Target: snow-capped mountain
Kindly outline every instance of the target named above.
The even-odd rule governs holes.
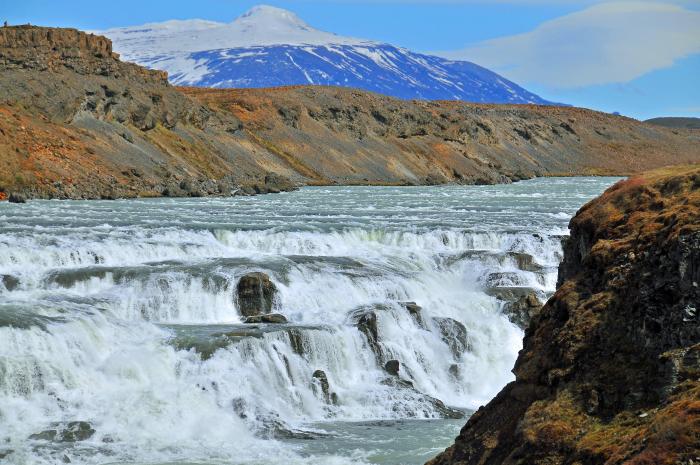
[[[119,52],[123,59],[168,72],[172,83],[179,85],[218,87],[265,87],[306,84],[331,85],[359,88],[402,98],[459,100],[496,103],[550,103],[499,75],[475,64],[416,53],[385,43],[340,36],[312,28],[292,12],[269,6],[256,6],[229,24],[200,20],[176,20],[108,30],[100,33],[112,39],[115,51]]]

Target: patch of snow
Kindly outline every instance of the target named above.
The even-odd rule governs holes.
[[[252,8],[229,24],[198,19],[190,20],[173,20],[160,23],[152,23],[136,26],[110,29],[98,32],[112,40],[115,51],[123,55],[124,59],[138,61],[138,57],[148,55],[193,52],[242,47],[280,45],[372,44],[372,41],[340,36],[313,28],[290,11],[266,5],[261,5]]]

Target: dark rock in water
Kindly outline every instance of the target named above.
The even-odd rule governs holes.
[[[304,339],[302,334],[299,329],[294,328],[287,331],[290,342],[293,351],[298,355],[303,355],[305,351],[304,348]]]
[[[6,290],[11,291],[17,288],[18,287],[20,282],[19,279],[14,276],[10,275],[0,275],[0,280],[5,288]]]
[[[377,315],[375,311],[365,308],[363,308],[350,313],[350,321],[357,327],[359,331],[365,335],[368,344],[378,360],[380,360],[382,352],[379,344],[377,320]]]
[[[512,287],[519,286],[524,284],[521,276],[519,273],[507,271],[502,272],[497,272],[489,273],[485,279],[485,285],[487,288],[504,287]]]
[[[448,345],[451,351],[456,358],[461,357],[464,352],[470,349],[466,327],[461,323],[451,318],[435,317],[433,321],[437,327],[441,335],[442,340]]]
[[[11,203],[26,203],[27,199],[24,195],[17,193],[10,193],[8,200]]]
[[[261,338],[267,333],[279,332],[287,334],[292,350],[299,355],[304,355],[304,331],[311,330],[325,330],[329,328],[322,326],[313,326],[285,324],[243,324],[221,325],[162,325],[174,333],[168,342],[178,350],[193,350],[200,355],[203,360],[209,359],[218,350],[251,338]],[[28,320],[26,314],[21,314],[20,322]],[[4,315],[0,312],[0,325],[3,325]],[[10,319],[9,324],[17,324],[15,319]]]
[[[522,296],[517,300],[513,302],[507,302],[503,308],[503,312],[508,316],[509,320],[518,326],[522,329],[526,328],[533,317],[538,313],[542,306],[542,304],[539,300],[536,293],[531,292],[526,295]]]
[[[450,407],[446,405],[439,399],[433,398],[429,396],[425,396],[431,398],[432,404],[436,411],[438,411],[441,417],[447,419],[461,419],[465,417],[465,413],[461,410]]]
[[[283,324],[288,323],[287,319],[284,315],[276,313],[272,313],[268,314],[251,316],[247,317],[243,322],[247,324],[258,323],[264,323]]]
[[[381,384],[401,390],[410,391],[413,397],[421,400],[432,407],[433,410],[438,413],[441,418],[450,419],[460,419],[465,417],[465,412],[445,405],[441,400],[420,392],[414,387],[412,382],[395,377],[390,377],[381,381]]]
[[[8,457],[10,455],[14,453],[14,450],[10,449],[3,449],[5,450],[0,450],[0,459],[4,459]]]
[[[502,310],[509,320],[523,329],[527,327],[531,319],[538,313],[542,306],[540,299],[536,291],[532,288],[520,287],[504,287],[500,288],[492,288],[485,291],[487,294],[505,302]]]
[[[424,322],[422,316],[422,308],[414,302],[410,301],[408,302],[399,302],[399,304],[403,306],[411,315],[419,326],[424,326]]]
[[[393,376],[399,376],[400,366],[400,362],[397,360],[388,360],[384,366],[384,370],[388,373]]]
[[[508,255],[513,258],[516,262],[518,269],[525,271],[536,272],[542,271],[544,267],[535,262],[533,256],[529,254],[521,252],[509,252]]]
[[[314,384],[313,385],[315,391],[319,387],[323,398],[326,403],[331,403],[331,397],[329,381],[328,381],[326,373],[322,370],[316,370],[312,375],[313,380]]]
[[[314,432],[293,428],[284,422],[277,413],[260,409],[259,407],[252,406],[242,398],[237,398],[232,400],[232,407],[234,411],[239,417],[247,422],[253,430],[256,436],[267,439],[297,439],[308,440],[326,436],[322,433]]]
[[[253,272],[245,275],[240,279],[237,285],[236,292],[238,307],[240,314],[247,317],[271,313],[273,302],[276,292],[276,287],[267,274],[260,272]]]
[[[448,370],[449,374],[455,378],[459,378],[460,372],[460,368],[458,364],[451,364]]]
[[[72,421],[65,423],[52,423],[51,428],[38,433],[32,434],[28,439],[43,440],[58,442],[75,442],[87,440],[93,436],[95,432],[90,423],[83,421]]]

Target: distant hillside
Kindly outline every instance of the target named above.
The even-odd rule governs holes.
[[[621,175],[668,164],[700,162],[700,146],[696,134],[654,126],[631,119],[577,108],[530,105],[487,105],[452,102],[407,101],[363,91],[334,87],[305,86],[269,89],[227,89],[175,88],[168,83],[167,74],[120,61],[108,39],[71,29],[19,26],[0,29],[0,199],[13,191],[32,197],[67,198],[228,195],[233,191],[273,192],[290,187],[289,181],[300,184],[465,184],[507,182],[535,176],[604,174]]]
[[[659,117],[646,120],[645,122],[656,125],[670,128],[683,129],[700,129],[700,118],[692,117]]]

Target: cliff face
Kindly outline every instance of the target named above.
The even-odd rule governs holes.
[[[700,135],[675,131],[615,116],[575,108],[520,106],[488,106],[449,102],[403,101],[355,90],[317,87],[236,90],[178,89],[168,85],[166,74],[119,61],[108,39],[74,30],[22,26],[0,28],[0,199],[15,191],[33,197],[86,198],[168,195],[227,195],[240,186],[250,193],[291,188],[291,183],[340,184],[409,184],[509,182],[538,175],[625,174],[664,165],[700,161]]]
[[[241,128],[240,122],[229,114],[218,115],[169,86],[165,73],[122,62],[111,52],[111,43],[108,39],[74,30],[20,26],[0,28],[0,192],[18,191],[33,197],[84,198],[102,198],[162,195],[191,195],[228,194],[239,185],[258,185],[263,192],[270,171],[251,156],[252,148],[246,140],[236,135]]]
[[[571,223],[571,237],[567,243],[557,291],[527,329],[524,344],[514,369],[517,378],[486,406],[478,410],[463,429],[453,445],[429,464],[434,465],[479,464],[696,464],[700,453],[700,273],[700,169],[697,165],[650,172],[619,183],[580,210]]]

